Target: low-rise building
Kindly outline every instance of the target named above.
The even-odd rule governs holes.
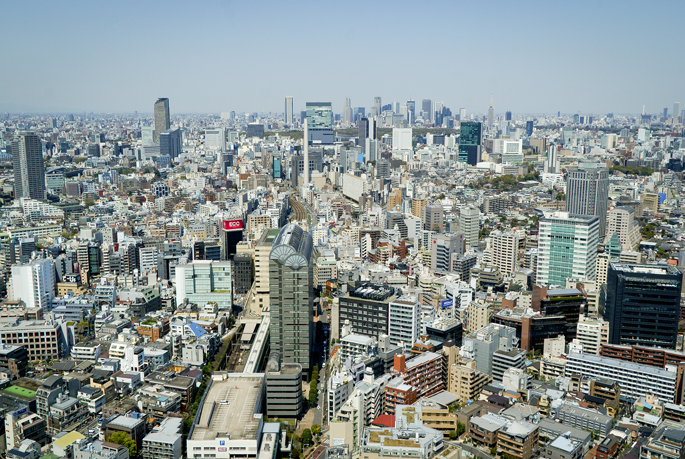
[[[560,435],[546,445],[542,450],[542,456],[546,459],[581,459],[584,455],[583,442],[573,438],[570,434],[566,433],[561,435]]]
[[[586,409],[569,403],[565,403],[556,409],[555,414],[555,418],[563,423],[579,428],[598,433],[602,437],[606,436],[611,430],[613,426],[613,420],[610,416],[601,414],[597,411]]]
[[[504,454],[508,454],[519,459],[528,459],[533,456],[538,446],[539,438],[539,426],[525,421],[514,421],[500,428],[497,433],[497,449]]]
[[[182,418],[166,418],[148,434],[143,438],[141,455],[143,459],[180,459],[182,456]]]

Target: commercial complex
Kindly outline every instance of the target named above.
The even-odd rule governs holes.
[[[295,224],[288,224],[282,228],[274,240],[269,259],[269,290],[271,322],[271,350],[280,354],[284,363],[299,363],[305,373],[310,370],[311,359],[310,355],[313,337],[312,309],[313,289],[312,237]]]

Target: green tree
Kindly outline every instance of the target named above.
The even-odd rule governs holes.
[[[308,428],[306,429],[304,429],[304,430],[301,437],[301,441],[303,445],[303,446],[308,444],[311,445],[313,439],[312,435],[312,431]]]
[[[449,432],[449,436],[451,440],[456,440],[458,437],[459,436],[456,430],[454,430]]]
[[[293,447],[291,455],[292,457],[292,459],[299,459],[301,455],[301,452],[299,448]]]
[[[497,448],[498,447],[494,446],[490,449],[490,454],[491,456],[495,456],[497,453]]]
[[[317,424],[313,424],[311,430],[314,435],[320,435],[321,433],[321,426]]]
[[[457,427],[457,432],[458,436],[460,436],[465,433],[466,429],[466,427],[464,423],[458,422]]]
[[[90,197],[86,197],[84,200],[84,207],[87,208],[91,207],[95,203],[94,199]]]
[[[107,438],[107,441],[127,447],[129,450],[129,456],[134,458],[137,454],[135,441],[129,437],[123,432],[115,432]]]

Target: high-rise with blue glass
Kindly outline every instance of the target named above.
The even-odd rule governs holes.
[[[567,278],[593,281],[596,279],[596,262],[599,243],[599,217],[592,215],[581,215],[558,211],[556,212],[546,212],[539,222],[537,284],[544,286],[555,285],[565,287]]]
[[[479,122],[462,122],[460,127],[459,152],[459,161],[468,163],[470,165],[474,166],[481,160],[482,136],[482,124]]]

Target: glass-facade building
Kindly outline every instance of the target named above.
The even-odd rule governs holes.
[[[581,279],[594,281],[596,277],[596,261],[599,242],[599,220],[597,216],[571,214],[560,212],[547,212],[539,222],[537,283],[542,286],[555,285],[565,287],[567,278]]]
[[[333,144],[334,140],[333,121],[332,104],[329,102],[306,102],[306,113],[308,128],[309,139],[310,144]]]
[[[272,163],[273,179],[284,179],[285,177],[284,169],[283,164],[283,159],[281,155],[275,154],[272,158]]]
[[[175,270],[176,278],[177,300],[178,304],[182,304],[186,299],[190,302],[202,307],[209,302],[216,302],[220,310],[228,310],[232,309],[232,270],[230,261],[197,260],[191,263],[178,265]]]
[[[313,339],[313,265],[312,261],[313,243],[311,234],[304,231],[298,225],[288,224],[282,228],[274,240],[269,257],[269,296],[271,321],[270,328],[270,346],[272,352],[277,352],[281,355],[283,363],[297,363],[301,365],[304,373],[310,370],[311,351]]]
[[[482,123],[478,122],[462,122],[460,127],[459,152],[459,161],[467,163],[474,166],[481,160],[482,136]]]
[[[675,266],[659,265],[641,265],[610,263],[608,271],[604,319],[609,322],[609,344],[657,347],[675,349],[678,332],[678,326],[682,281],[682,274]]]

